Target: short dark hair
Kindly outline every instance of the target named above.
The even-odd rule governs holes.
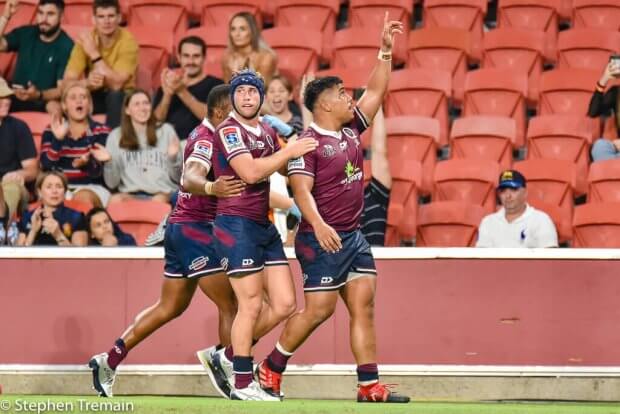
[[[64,0],[39,0],[38,6],[41,6],[49,4],[55,5],[61,12],[64,11],[65,5]]]
[[[212,88],[208,95],[207,102],[208,112],[207,116],[212,118],[214,109],[222,106],[224,102],[230,99],[230,84],[221,84]]]
[[[100,8],[115,8],[116,12],[120,14],[121,12],[120,5],[118,0],[94,0],[93,5],[93,13],[96,13],[97,9]]]
[[[307,84],[304,93],[304,104],[307,109],[312,112],[320,94],[324,92],[325,90],[330,89],[337,85],[344,83],[339,77],[335,76],[327,76],[325,77],[319,78],[312,81]]]
[[[203,39],[197,36],[189,36],[182,38],[178,45],[177,51],[180,55],[182,47],[185,44],[190,44],[195,45],[200,47],[203,55],[204,57],[206,54],[207,46]]]

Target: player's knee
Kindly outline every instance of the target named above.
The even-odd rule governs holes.
[[[374,301],[367,303],[358,305],[351,308],[351,317],[358,319],[374,319]]]
[[[187,308],[189,303],[170,303],[168,304],[164,304],[161,306],[163,318],[167,321],[174,319],[182,315]]]
[[[261,311],[262,307],[262,297],[258,295],[257,296],[249,297],[244,300],[239,302],[238,310],[237,313],[253,319],[257,319]]]
[[[273,305],[274,311],[281,319],[285,319],[291,316],[295,312],[296,308],[296,301],[294,296],[280,301],[278,303]]]
[[[330,306],[320,306],[322,307],[317,307],[307,310],[309,314],[314,325],[319,325],[332,316],[335,310],[335,305],[334,307]]]

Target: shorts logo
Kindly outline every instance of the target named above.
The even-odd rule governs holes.
[[[242,262],[242,267],[248,267],[253,265],[254,263],[253,259],[243,259]]]
[[[288,170],[299,169],[305,169],[305,161],[303,157],[299,157],[299,158],[289,160],[288,165]]]
[[[321,285],[332,284],[333,282],[333,277],[322,277],[321,280]]]
[[[351,128],[346,127],[342,129],[342,132],[348,137],[354,139],[358,136],[357,135]]]
[[[225,271],[228,267],[228,259],[226,258],[222,258],[220,262],[220,265]]]
[[[304,285],[307,282],[308,278],[308,274],[304,273],[302,275]]]
[[[204,157],[210,160],[212,157],[213,150],[213,146],[211,142],[204,140],[202,140],[195,143],[193,153]]]
[[[193,260],[189,266],[189,270],[195,271],[199,270],[203,268],[208,264],[209,258],[206,256],[199,256]]]
[[[241,138],[241,133],[239,128],[235,127],[224,127],[219,133],[226,152],[230,153],[236,150],[243,149],[245,148],[245,145]]]
[[[337,153],[336,152],[332,145],[331,145],[328,144],[323,147],[323,157],[328,158],[333,156]]]

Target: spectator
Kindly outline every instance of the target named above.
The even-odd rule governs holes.
[[[526,179],[522,174],[515,170],[506,170],[501,173],[497,193],[503,207],[498,211],[483,218],[479,225],[477,247],[514,247],[537,248],[558,247],[557,233],[554,224],[547,214],[530,206],[526,202],[527,198]]]
[[[181,40],[178,47],[177,57],[181,67],[181,73],[170,69],[164,69],[161,74],[161,86],[157,91],[154,99],[155,117],[161,122],[167,122],[173,125],[181,140],[185,140],[196,125],[207,116],[207,108],[205,104],[209,93],[214,86],[224,83],[221,79],[206,75],[203,71],[203,67],[206,56],[206,45],[200,37],[190,36]]]
[[[9,217],[8,210],[4,197],[3,191],[0,190],[0,246],[4,246],[7,245],[12,246],[16,244],[19,232],[15,222],[11,220],[13,218]]]
[[[298,134],[302,132],[304,125],[303,121],[301,117],[292,113],[290,109],[289,105],[293,100],[293,88],[290,82],[287,78],[277,75],[272,78],[268,85],[265,98],[266,104],[266,113],[271,116],[275,116],[293,128],[294,132]]]
[[[96,246],[106,246],[110,247],[117,246],[136,246],[136,242],[133,236],[122,231],[119,225],[113,221],[108,212],[104,208],[96,207],[89,211],[86,217],[86,223],[88,234],[89,245]]]
[[[45,130],[42,136],[41,166],[45,170],[60,170],[67,176],[71,198],[86,202],[96,206],[107,205],[111,193],[104,187],[103,178],[103,162],[110,160],[110,155],[105,148],[107,137],[110,131],[108,127],[92,120],[89,116],[92,106],[92,101],[89,91],[83,84],[76,83],[64,89],[62,97],[62,111],[64,117],[53,115],[51,127]]]
[[[114,202],[134,198],[151,198],[158,201],[168,202],[171,193],[177,189],[175,182],[180,176],[181,161],[179,140],[172,126],[165,123],[159,126],[153,114],[150,98],[147,93],[141,90],[136,90],[126,95],[122,108],[121,127],[113,130],[108,137],[106,148],[112,157],[104,166],[104,179],[109,188],[114,189],[118,187],[119,193],[112,195],[110,202]]]
[[[79,37],[70,57],[64,76],[64,80],[75,80],[86,76],[86,84],[92,94],[95,114],[106,113],[106,124],[112,128],[117,127],[120,123],[120,114],[119,109],[122,105],[124,93],[134,88],[138,58],[138,45],[134,38],[128,30],[119,27],[122,17],[118,0],[95,0],[93,6],[95,27],[93,31],[82,33]]]
[[[64,0],[39,0],[36,16],[36,24],[21,26],[0,38],[0,52],[17,52],[17,58],[13,81],[14,93],[12,107],[13,111],[47,111],[54,112],[58,110],[57,101],[60,97],[59,82],[62,78],[74,43],[61,28],[61,21],[64,8]],[[18,8],[18,0],[8,0],[5,4],[4,11],[0,19],[0,33],[4,33],[6,27]]]
[[[36,191],[41,204],[33,211],[28,211],[24,213],[19,224],[19,234],[17,245],[21,246],[44,245],[69,246],[85,246],[87,242],[87,235],[85,224],[84,215],[80,212],[64,206],[65,194],[68,188],[66,177],[60,172],[54,171],[40,173],[36,183]]]
[[[615,117],[616,130],[620,132],[620,99],[619,86],[613,86],[606,92],[604,92],[608,82],[614,78],[620,77],[620,57],[612,56],[602,75],[601,79],[597,82],[596,89],[591,99],[588,111],[588,116],[592,117],[607,116],[611,114]],[[594,142],[591,152],[593,161],[613,159],[620,157],[620,138],[613,141],[601,138]]]
[[[260,73],[267,84],[276,73],[277,69],[277,57],[274,51],[266,44],[262,38],[254,16],[248,12],[241,12],[234,15],[230,21],[228,47],[222,57],[222,68],[225,82],[229,82],[234,72],[237,72],[244,68],[251,68]]]
[[[10,115],[11,99],[13,92],[8,86],[5,80],[0,77],[0,168],[1,190],[3,194],[3,200],[0,204],[0,217],[9,220],[20,210],[20,205],[26,205],[29,197],[27,186],[35,180],[38,172],[38,160],[33,137],[26,123]]]

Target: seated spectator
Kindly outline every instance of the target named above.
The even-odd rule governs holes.
[[[92,106],[92,100],[88,89],[80,83],[75,83],[65,89],[62,96],[62,112],[64,117],[54,115],[50,128],[45,130],[42,136],[41,166],[43,170],[58,170],[64,173],[68,181],[71,198],[89,203],[95,206],[107,205],[111,193],[103,186],[103,162],[110,160],[110,155],[105,148],[107,137],[110,131],[108,127],[92,120],[89,116]]]
[[[293,114],[290,109],[289,105],[293,100],[293,88],[290,82],[287,78],[277,75],[271,79],[268,85],[265,98],[265,104],[266,114],[277,117],[282,121],[286,123],[293,128],[294,132],[298,134],[302,132],[304,125],[302,118],[298,115]]]
[[[5,80],[0,77],[0,172],[2,199],[0,206],[0,221],[11,219],[15,214],[20,212],[22,206],[26,206],[29,198],[28,186],[35,181],[38,171],[38,163],[36,150],[33,137],[27,124],[9,114],[13,92],[8,86]]]
[[[180,145],[179,140],[172,126],[166,123],[158,125],[153,113],[150,99],[147,93],[141,90],[135,90],[127,95],[122,106],[122,114],[121,127],[115,129],[109,134],[106,147],[112,159],[104,164],[104,177],[106,185],[112,189],[118,188],[119,193],[112,195],[110,202],[116,202],[134,198],[146,198],[164,202],[169,202],[171,192],[176,191],[181,168]]]
[[[15,220],[14,222],[10,216],[9,218],[8,209],[4,197],[3,191],[0,190],[0,246],[12,246],[16,245],[19,232]]]
[[[178,47],[177,58],[181,67],[181,72],[169,69],[164,69],[161,74],[161,87],[157,90],[154,100],[154,115],[161,122],[167,122],[172,124],[181,140],[185,140],[193,129],[197,125],[207,116],[207,108],[205,104],[209,93],[214,86],[224,83],[221,79],[206,75],[203,71],[203,65],[206,58],[206,45],[200,37],[191,36],[181,39]]]
[[[73,47],[73,42],[70,38],[61,28],[61,23],[64,7],[64,0],[40,0],[37,9],[35,24],[18,27],[0,38],[0,52],[17,52],[16,65],[12,82],[14,91],[12,107],[13,111],[45,111],[56,112],[58,108],[57,101],[60,97],[59,81],[63,78],[64,71]],[[8,0],[5,4],[4,11],[0,19],[0,33],[4,33],[6,27],[18,8],[18,0]]]
[[[277,57],[274,51],[265,43],[260,34],[260,31],[253,15],[247,12],[241,12],[234,15],[231,19],[229,26],[229,36],[228,47],[222,57],[222,68],[225,82],[229,82],[233,73],[245,68],[251,68],[260,73],[267,84],[277,72]]]
[[[506,170],[501,173],[497,190],[498,196],[503,207],[498,211],[483,218],[479,227],[476,247],[539,248],[558,247],[557,231],[550,217],[545,213],[530,206],[526,203],[527,198],[526,179],[522,174],[515,170]]]
[[[620,95],[619,91],[620,87],[616,85],[611,87],[606,93],[605,90],[607,83],[612,79],[620,77],[620,58],[616,59],[611,59],[605,69],[601,79],[597,82],[596,89],[590,101],[588,112],[588,116],[592,117],[611,116],[615,117],[616,130],[620,132]],[[598,161],[619,158],[620,156],[620,138],[613,141],[601,138],[594,142],[591,153],[594,162]]]
[[[64,206],[65,194],[67,190],[67,179],[61,172],[49,171],[40,174],[36,182],[36,191],[41,205],[33,211],[24,212],[18,227],[19,231],[17,246],[49,245],[56,246],[84,246],[88,243],[84,215],[80,212]]]
[[[106,246],[110,247],[117,246],[136,246],[136,242],[133,236],[122,231],[119,225],[113,221],[106,210],[100,207],[95,207],[89,211],[86,217],[86,224],[88,233],[89,245],[94,246]]]
[[[93,31],[82,33],[78,38],[71,54],[64,76],[64,80],[75,80],[86,77],[85,83],[92,94],[94,105],[93,113],[97,114],[106,113],[106,124],[112,128],[117,127],[120,123],[120,108],[122,104],[125,91],[135,88],[136,71],[138,62],[138,44],[129,31],[119,27],[122,17],[118,0],[95,0],[93,6],[95,27]]]

